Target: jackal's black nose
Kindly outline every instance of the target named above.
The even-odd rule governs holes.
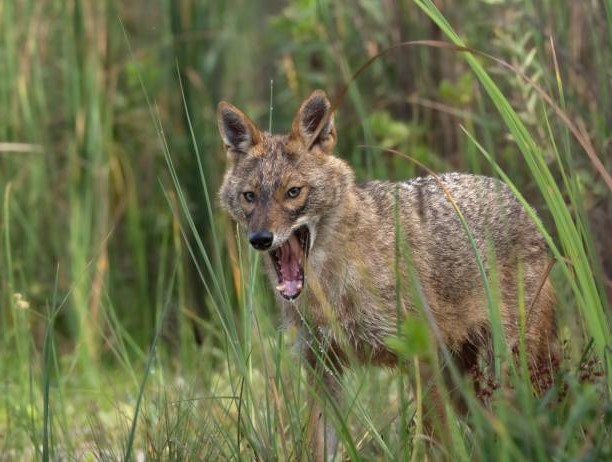
[[[258,250],[266,250],[270,248],[272,244],[273,240],[273,233],[266,231],[259,231],[255,232],[249,232],[248,237],[249,241],[254,248]]]

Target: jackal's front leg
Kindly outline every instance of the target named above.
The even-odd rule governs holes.
[[[338,437],[331,417],[337,412],[341,410],[342,396],[341,384],[342,366],[341,354],[331,345],[325,345],[318,341],[309,344],[306,354],[306,360],[308,369],[309,407],[310,415],[307,430],[307,435],[309,446],[307,460],[324,461],[332,461],[337,452],[338,446]]]

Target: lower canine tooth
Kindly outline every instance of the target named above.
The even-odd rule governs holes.
[[[284,289],[284,284],[279,284],[281,285],[276,286],[276,290],[280,292],[281,291]]]

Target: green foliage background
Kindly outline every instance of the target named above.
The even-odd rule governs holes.
[[[607,172],[612,171],[612,2],[449,0],[429,1],[222,1],[6,0],[0,3],[0,346],[0,460],[66,458],[129,459],[145,453],[149,459],[295,459],[303,446],[301,427],[307,391],[289,346],[293,332],[281,335],[273,297],[257,270],[257,256],[236,239],[235,229],[216,206],[215,196],[225,164],[216,124],[216,104],[224,98],[241,108],[262,126],[286,132],[300,101],[315,88],[324,88],[333,99],[364,62],[396,43],[413,40],[452,40],[451,26],[467,45],[512,64],[544,89],[590,142]],[[338,417],[346,429],[342,440],[349,458],[377,459],[451,455],[467,460],[612,458],[609,361],[610,337],[608,298],[612,292],[611,191],[567,127],[533,87],[516,73],[478,56],[471,63],[464,53],[424,45],[395,49],[374,62],[350,86],[337,111],[338,153],[353,165],[359,178],[404,179],[425,173],[414,163],[363,144],[402,151],[438,172],[456,170],[500,176],[496,164],[539,214],[559,251],[553,274],[559,294],[559,328],[566,354],[560,388],[540,399],[530,395],[528,382],[516,378],[514,399],[498,391],[491,413],[475,411],[470,427],[457,420],[453,448],[424,448],[410,423],[412,401],[403,395],[400,374],[360,369],[346,378],[352,409]],[[496,98],[482,78],[481,65],[502,92]]]

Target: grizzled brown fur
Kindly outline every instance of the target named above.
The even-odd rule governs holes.
[[[309,251],[303,262],[305,296],[289,301],[276,291],[286,322],[301,328],[303,353],[324,380],[316,382],[335,398],[339,393],[338,375],[352,357],[369,363],[393,366],[398,361],[386,345],[386,339],[398,331],[396,273],[396,239],[404,241],[422,293],[443,342],[457,356],[460,367],[471,368],[479,349],[490,350],[487,300],[473,250],[456,213],[440,185],[450,194],[465,217],[487,271],[494,255],[500,293],[499,308],[508,344],[515,345],[518,335],[518,274],[523,274],[525,306],[530,307],[526,329],[527,350],[533,365],[546,360],[555,331],[553,317],[554,293],[546,274],[549,260],[546,243],[525,210],[507,186],[494,178],[455,173],[420,178],[398,183],[375,181],[357,184],[351,166],[333,154],[336,133],[328,99],[322,91],[315,91],[300,107],[289,134],[279,136],[260,131],[248,117],[228,103],[220,103],[218,113],[219,128],[230,160],[220,193],[221,204],[252,237],[263,231],[273,234],[270,253],[286,244],[297,228],[307,226]],[[312,448],[318,460],[335,448],[334,428],[324,424],[319,407],[314,407],[311,432]],[[400,264],[400,315],[416,311],[405,263]],[[277,270],[272,257],[264,259],[273,286],[290,270]],[[321,367],[321,352],[325,353],[329,367]],[[286,257],[293,263],[301,253]],[[297,283],[292,281],[293,296]]]

